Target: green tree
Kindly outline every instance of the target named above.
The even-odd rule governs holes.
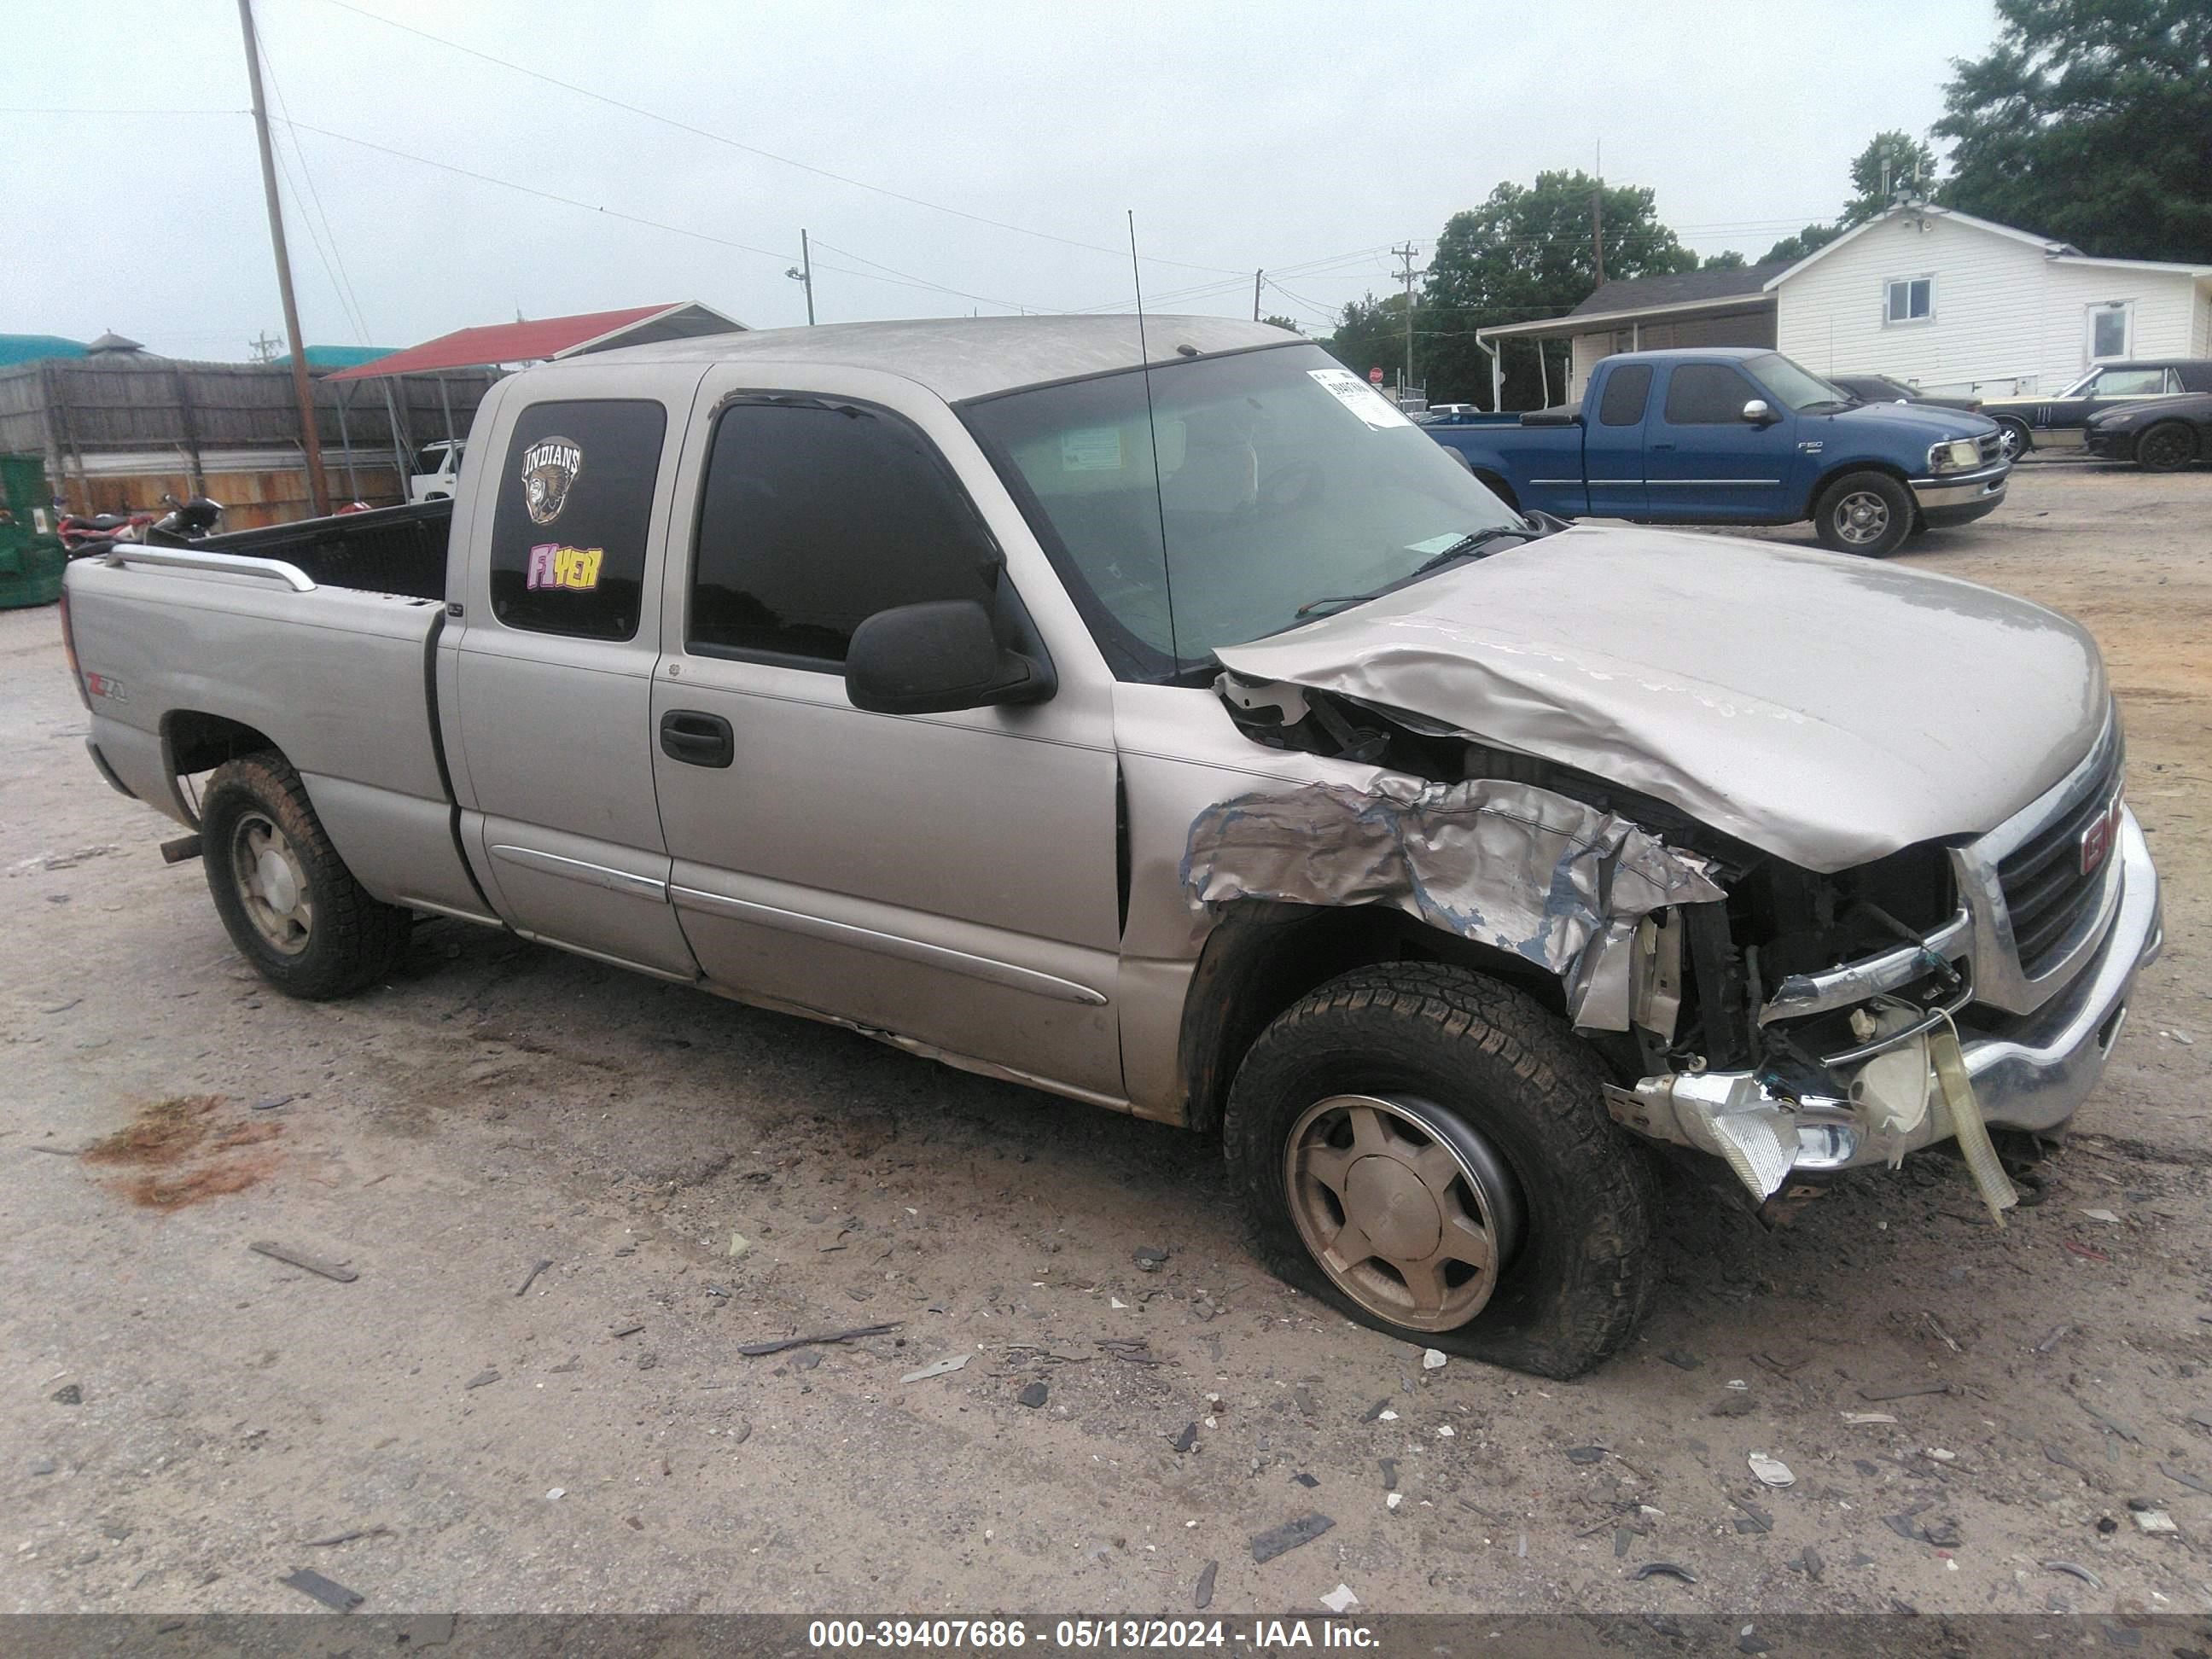
[[[1986,57],[1955,62],[1936,136],[1953,139],[1952,174],[1941,199],[1964,211],[2075,244],[2096,255],[2212,264],[2212,8],[2201,0],[1996,0],[1999,39]]]
[[[1425,380],[1431,401],[1489,401],[1491,361],[1474,338],[1478,327],[1561,315],[1589,296],[1596,286],[1592,239],[1592,198],[1601,188],[1589,174],[1579,171],[1540,173],[1532,187],[1503,181],[1479,208],[1456,214],[1447,222],[1432,253],[1416,319],[1416,380]],[[1608,281],[1695,270],[1698,260],[1656,216],[1652,191],[1633,186],[1604,186],[1601,198],[1605,270]],[[1505,346],[1507,406],[1528,407],[1538,401],[1540,383],[1556,398],[1564,382],[1565,342],[1547,347],[1548,375],[1540,383],[1535,350],[1522,343]]]
[[[1305,331],[1298,322],[1289,317],[1278,314],[1269,314],[1261,319],[1265,324],[1301,334]]]
[[[1747,262],[1742,254],[1733,250],[1729,250],[1704,258],[1700,269],[1708,270],[1740,270],[1747,267]]]
[[[1405,356],[1405,297],[1402,292],[1377,300],[1371,293],[1363,299],[1346,303],[1332,337],[1318,342],[1346,367],[1365,379],[1372,368],[1382,367],[1388,380],[1395,380],[1401,372]]]
[[[1843,234],[1841,226],[1811,223],[1800,232],[1779,240],[1763,254],[1759,263],[1764,264],[1782,260],[1798,261]]]
[[[1931,149],[1904,131],[1893,130],[1877,134],[1850,164],[1850,174],[1854,193],[1844,207],[1838,223],[1845,229],[1886,212],[1898,195],[1918,183],[1917,194],[1930,194],[1936,186],[1936,162]]]

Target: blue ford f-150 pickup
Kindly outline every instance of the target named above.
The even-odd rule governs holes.
[[[1568,518],[1603,517],[1657,523],[1778,524],[1812,520],[1824,544],[1838,551],[1884,556],[1917,530],[1965,523],[1989,514],[2002,501],[2010,465],[1995,422],[1977,414],[1924,405],[1861,403],[1777,352],[1753,347],[1620,353],[1598,363],[1580,405],[1518,415],[1457,414],[1427,423],[1426,429],[1509,503]]]

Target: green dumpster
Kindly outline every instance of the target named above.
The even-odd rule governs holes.
[[[55,514],[41,459],[33,456],[0,456],[0,609],[49,605],[59,599],[66,556],[54,528]]]

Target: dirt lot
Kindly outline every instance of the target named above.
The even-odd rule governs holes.
[[[1258,1272],[1243,1251],[1213,1151],[1176,1133],[956,1073],[836,1031],[750,1011],[453,923],[422,926],[405,974],[349,1003],[301,1006],[266,992],[230,952],[195,866],[165,868],[154,848],[173,829],[94,775],[50,611],[0,616],[0,1057],[9,1109],[0,1122],[0,1608],[302,1611],[278,1575],[312,1566],[392,1609],[1183,1610],[1211,1562],[1217,1610],[1309,1609],[1341,1581],[1368,1610],[2212,1610],[2212,1096],[2206,816],[2212,801],[2212,471],[2162,478],[2071,463],[2034,463],[1995,519],[1921,543],[1908,562],[1992,583],[2071,611],[2103,640],[2129,718],[2130,790],[2166,879],[2167,955],[2143,977],[2107,1080],[2048,1170],[2045,1201],[1994,1231],[1959,1165],[1939,1158],[1852,1182],[1778,1234],[1676,1194],[1662,1308],[1636,1346],[1595,1375],[1565,1386],[1422,1356],[1317,1311]],[[1335,1522],[1320,1540],[1255,1566],[1251,1535],[1314,1511]],[[896,1321],[887,1335],[751,1358],[742,1342]],[[346,1267],[343,1283],[249,1250],[259,1240]],[[1785,1460],[1796,1486],[1763,1489],[1746,1466],[1755,1450]],[[2177,1534],[2140,1531],[2129,1499],[2170,1511]],[[921,1382],[901,1376],[957,1354],[965,1368]],[[1663,1559],[1698,1581],[1630,1576]]]

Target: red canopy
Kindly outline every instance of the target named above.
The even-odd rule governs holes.
[[[463,329],[325,378],[333,382],[562,357],[586,350],[744,330],[744,325],[695,302],[651,306]]]

